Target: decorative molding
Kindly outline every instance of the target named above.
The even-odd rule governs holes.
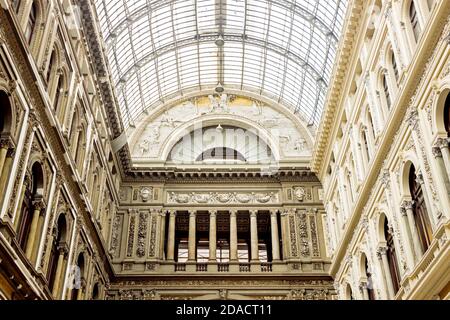
[[[278,192],[225,192],[227,191],[219,192],[192,192],[190,193],[170,191],[167,194],[167,202],[170,204],[181,204],[185,205],[190,204],[215,204],[219,205],[230,204],[280,204],[280,198]]]

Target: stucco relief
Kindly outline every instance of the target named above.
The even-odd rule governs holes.
[[[280,202],[279,194],[276,192],[199,192],[185,193],[172,191],[167,193],[167,202],[170,204],[274,204]]]
[[[244,98],[222,94],[213,96],[194,98],[175,106],[170,109],[150,120],[145,128],[134,140],[132,148],[132,157],[136,159],[147,159],[155,161],[161,160],[163,149],[175,129],[195,119],[199,119],[203,116],[208,115],[218,115],[223,114],[241,117],[247,121],[251,121],[257,126],[262,127],[269,132],[273,139],[279,145],[280,151],[282,156],[287,157],[309,156],[311,153],[312,145],[308,137],[302,136],[296,123],[284,115],[273,108],[263,103]]]

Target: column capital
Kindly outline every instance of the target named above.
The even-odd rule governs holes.
[[[386,247],[388,246],[382,246],[378,247],[378,248],[376,252],[378,259],[380,259],[383,257],[381,256],[386,256],[388,248]]]
[[[42,211],[45,207],[45,203],[43,199],[41,198],[33,200],[32,204],[35,211],[36,210]]]
[[[67,255],[69,251],[68,244],[65,242],[60,242],[57,247],[58,252],[63,255],[65,256]]]
[[[209,213],[210,217],[216,217],[217,213],[217,210],[209,210]]]
[[[401,210],[402,214],[406,214],[408,210],[413,210],[414,206],[414,201],[410,200],[411,201],[403,201],[402,205],[401,206]]]
[[[167,212],[168,212],[170,216],[176,217],[177,213],[177,211],[175,210],[167,210]]]
[[[447,138],[438,138],[436,142],[435,146],[441,150],[442,150],[449,147],[449,142]]]
[[[437,146],[436,145],[432,147],[432,153],[435,159],[436,158],[442,158],[442,154],[441,149]]]
[[[192,217],[196,217],[197,211],[198,210],[189,210],[188,213],[189,211],[189,216]]]
[[[270,212],[271,216],[276,216],[279,210],[277,209],[271,209]]]
[[[419,184],[423,186],[424,184],[424,178],[422,172],[419,171],[416,176],[416,180]]]
[[[235,209],[229,211],[231,217],[236,217],[237,215],[237,210],[233,210]]]
[[[249,210],[250,216],[252,217],[256,217],[258,213],[258,210]]]
[[[0,136],[0,149],[14,149],[15,147],[15,145],[12,139],[9,135],[3,134],[1,135]]]
[[[367,282],[363,281],[361,283],[360,281],[359,288],[360,290],[364,290],[368,289],[368,285]]]

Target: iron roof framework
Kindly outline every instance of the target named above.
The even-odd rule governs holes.
[[[97,12],[123,121],[126,128],[133,126],[141,114],[170,100],[192,92],[214,90],[217,86],[264,96],[289,108],[311,126],[316,127],[320,120],[348,0],[123,0],[95,0]]]

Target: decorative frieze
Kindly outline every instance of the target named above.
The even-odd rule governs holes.
[[[193,192],[189,193],[177,192],[171,192],[167,193],[167,202],[170,204],[215,204],[219,205],[228,204],[278,204],[280,201],[278,192]]]
[[[139,223],[138,232],[137,247],[136,252],[137,256],[141,258],[141,257],[145,256],[145,247],[147,232],[147,224],[148,214],[140,211],[139,216]]]
[[[135,222],[136,218],[134,214],[130,216],[129,221],[129,229],[128,238],[127,253],[127,257],[131,257],[132,255],[134,243],[135,227]]]
[[[313,256],[314,257],[320,257],[319,245],[317,232],[316,223],[316,219],[314,215],[310,215],[312,216],[309,216],[310,223],[311,241]]]
[[[157,215],[152,215],[151,221],[150,234],[149,252],[149,256],[152,257],[156,257],[156,246],[157,226]]]
[[[120,238],[119,239],[121,218],[117,213],[114,218],[112,233],[111,238],[111,243],[110,252],[112,256],[117,257]]]
[[[295,223],[295,216],[293,215],[289,215],[289,227],[291,254],[292,257],[296,257],[298,256],[297,241],[297,237]]]
[[[300,252],[303,257],[309,257],[310,255],[310,243],[308,233],[308,226],[307,217],[306,213],[302,212],[297,214],[298,224],[299,243],[300,247]]]

